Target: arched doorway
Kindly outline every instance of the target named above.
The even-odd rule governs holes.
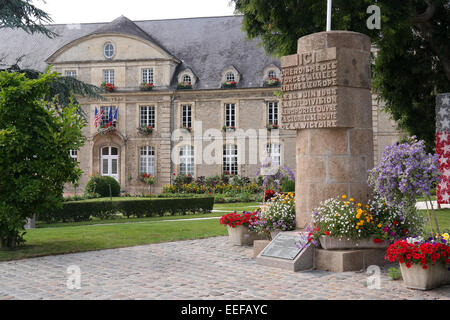
[[[101,168],[100,168],[102,176],[108,176],[112,177],[118,181],[119,181],[119,176],[118,172],[119,164],[119,151],[117,147],[107,146],[101,148],[100,155],[101,155],[100,164]]]

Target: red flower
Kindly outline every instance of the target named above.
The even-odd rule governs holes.
[[[325,234],[325,235],[329,236],[330,235],[330,231],[326,231]]]
[[[376,238],[374,239],[373,240],[374,243],[380,243],[384,241],[378,238]]]

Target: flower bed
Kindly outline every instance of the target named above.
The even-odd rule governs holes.
[[[392,242],[411,234],[415,231],[415,226],[419,215],[402,216],[400,211],[394,207],[388,207],[383,201],[378,198],[373,199],[366,205],[356,202],[355,200],[344,195],[339,198],[332,198],[322,202],[320,206],[312,212],[312,226],[308,227],[309,237],[309,241],[318,246],[321,237],[331,237],[354,241],[355,245],[363,239],[372,239],[372,243],[381,245],[385,242]]]
[[[222,83],[222,88],[236,88],[237,86],[237,82],[235,81],[226,81]]]
[[[182,89],[180,90],[187,89],[192,89],[192,85],[191,82],[182,82],[177,84],[177,89]]]
[[[269,77],[264,83],[264,87],[274,87],[279,86],[281,82],[278,78],[274,77]]]
[[[97,130],[98,133],[103,135],[112,134],[110,133],[114,133],[118,130],[111,124],[107,124],[105,125],[99,126]]]
[[[101,86],[105,91],[106,92],[115,92],[117,89],[114,85],[110,83],[105,83],[105,82],[101,84]]]

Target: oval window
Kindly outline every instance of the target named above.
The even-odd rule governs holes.
[[[115,49],[113,44],[109,42],[105,44],[104,49],[104,54],[105,58],[110,59],[114,56],[115,52]]]

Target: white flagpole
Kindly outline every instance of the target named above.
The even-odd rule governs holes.
[[[327,15],[326,32],[331,31],[331,14],[332,4],[332,0],[327,0]]]

